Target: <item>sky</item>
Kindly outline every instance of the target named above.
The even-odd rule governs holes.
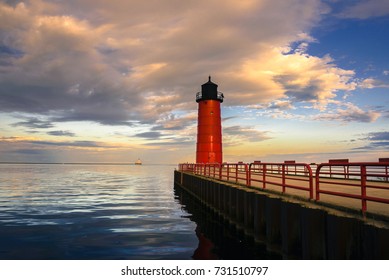
[[[109,1],[97,0],[0,0],[0,162],[98,162],[133,163],[139,158],[145,163],[172,164],[195,161],[197,118],[196,94],[210,74],[225,98],[222,104],[223,160],[229,162],[245,161],[281,162],[288,160],[310,163],[326,162],[330,159],[347,158],[351,161],[376,161],[382,157],[389,157],[389,0],[195,0],[113,0]]]

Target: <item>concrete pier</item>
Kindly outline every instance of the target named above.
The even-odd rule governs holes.
[[[375,219],[363,217],[357,213],[344,211],[317,204],[312,200],[283,195],[282,196],[270,191],[255,189],[235,184],[219,181],[185,172],[175,171],[174,176],[175,186],[181,189],[198,201],[213,214],[218,215],[223,222],[230,225],[248,237],[254,239],[256,243],[264,244],[268,251],[276,252],[286,259],[389,259],[389,224],[388,219]]]

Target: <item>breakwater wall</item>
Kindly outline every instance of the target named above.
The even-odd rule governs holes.
[[[370,219],[357,215],[315,204],[310,201],[286,196],[282,196],[269,192],[220,181],[184,172],[174,171],[174,185],[182,189],[195,199],[199,200],[205,208],[220,216],[224,223],[228,223],[246,235],[254,238],[256,242],[265,244],[268,251],[273,251],[281,254],[284,258],[297,259],[389,259],[389,226],[387,222]]]

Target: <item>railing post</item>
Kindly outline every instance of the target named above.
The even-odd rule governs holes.
[[[247,184],[250,188],[251,186],[251,169],[252,163],[249,164],[248,173],[248,182]]]
[[[323,167],[321,166],[323,165],[319,164],[316,169],[316,174],[315,178],[316,184],[315,190],[316,194],[316,201],[319,201],[320,199],[320,190],[319,186],[320,180],[320,169]]]
[[[263,189],[267,188],[266,187],[266,177],[267,167],[265,163],[263,166],[263,180],[262,178],[263,182]]]
[[[364,214],[367,210],[366,192],[366,181],[367,177],[366,170],[366,165],[361,165],[361,190],[362,208],[362,213]]]
[[[308,170],[309,182],[309,187],[310,199],[313,199],[313,175],[311,167],[308,164],[307,166],[306,164],[305,169]]]
[[[235,164],[235,182],[238,183],[238,170],[239,164]]]
[[[282,164],[282,193],[285,193],[285,164]],[[288,166],[287,169],[288,171]]]
[[[245,165],[246,180],[246,186],[249,186],[249,175],[247,163],[245,163],[244,167]]]

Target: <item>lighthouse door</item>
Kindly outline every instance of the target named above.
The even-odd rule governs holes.
[[[215,163],[216,159],[216,157],[215,152],[209,152],[208,155],[208,162],[211,163]]]

